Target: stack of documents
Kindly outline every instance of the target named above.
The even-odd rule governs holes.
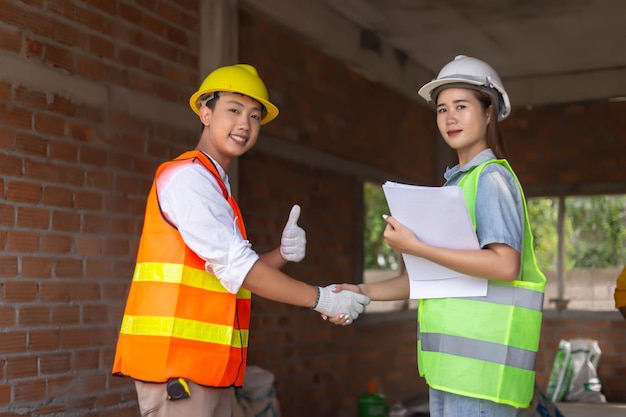
[[[412,231],[420,240],[431,245],[455,249],[480,249],[476,234],[460,188],[456,186],[436,187],[409,185],[387,181],[382,187],[392,216],[399,222]],[[402,255],[410,279],[410,299],[454,297],[486,296],[488,281],[485,279],[468,276],[422,258],[406,254]]]

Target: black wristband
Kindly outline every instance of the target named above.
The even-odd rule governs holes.
[[[320,288],[318,285],[317,290],[317,296],[316,300],[314,304],[311,308],[314,309],[316,308],[319,302],[320,298]]]

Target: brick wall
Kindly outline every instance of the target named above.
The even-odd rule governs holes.
[[[187,96],[198,86],[197,1],[123,1],[4,0],[0,9],[0,196],[0,285],[0,416],[43,415],[65,411],[65,415],[116,416],[137,415],[133,389],[128,380],[108,375],[142,221],[145,199],[156,164],[195,145],[197,126],[183,127],[168,116],[129,107],[141,97],[181,106],[185,113]],[[277,26],[242,11],[240,18],[240,60],[255,64],[270,87],[272,98],[281,109],[280,118],[263,129],[264,138],[326,154],[338,165],[356,163],[425,184],[439,183],[433,113],[337,62]],[[365,390],[368,380],[376,377],[392,402],[427,395],[423,381],[417,376],[415,357],[416,320],[413,312],[372,315],[347,328],[331,327],[311,311],[253,298],[250,362],[273,371],[284,416],[355,416],[357,396]],[[319,284],[360,280],[361,173],[278,156],[260,146],[241,159],[239,198],[251,240],[259,251],[274,247],[292,203],[304,205],[301,223],[308,232],[307,259],[285,271],[307,282]],[[624,103],[587,103],[536,109],[518,109],[502,128],[511,144],[512,162],[524,184],[586,184],[624,188],[624,133]],[[623,330],[600,334],[603,359],[616,365],[600,372],[607,385],[609,399],[626,401],[618,384],[625,367],[622,357],[624,344]],[[543,382],[551,364],[554,333],[570,334],[622,322],[590,319],[549,321],[541,344],[547,349],[538,368]]]
[[[117,101],[114,94],[122,90],[128,98],[138,94],[183,104],[196,84],[197,46],[193,35],[197,30],[195,1],[97,1],[84,2],[62,1],[2,1],[0,8],[0,49],[3,76],[12,68],[16,76],[0,81],[0,191],[1,195],[0,234],[1,329],[0,334],[0,415],[43,415],[66,411],[66,415],[135,415],[134,394],[127,380],[110,376],[112,357],[142,222],[145,200],[156,165],[195,143],[196,138],[185,131],[129,114],[129,102]],[[102,94],[78,101],[91,90]]]

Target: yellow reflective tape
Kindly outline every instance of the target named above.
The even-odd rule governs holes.
[[[164,263],[156,262],[143,262],[136,265],[133,277],[133,281],[138,282],[151,282],[181,284],[209,291],[227,293],[227,291],[216,276],[205,271],[191,268],[181,264]],[[250,298],[250,292],[242,287],[237,294],[238,298]]]
[[[249,330],[237,330],[228,326],[178,318],[153,316],[133,316],[125,315],[121,325],[120,332],[128,335],[172,337],[203,342],[227,345],[237,348],[248,347]]]

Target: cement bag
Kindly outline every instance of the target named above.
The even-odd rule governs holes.
[[[235,390],[235,400],[233,404],[234,417],[280,417],[280,412],[279,405],[274,387],[274,374],[257,366],[247,366],[243,387]]]
[[[570,363],[572,370],[572,376],[567,396],[565,401],[580,402],[607,402],[601,391],[602,386],[597,375],[597,368],[601,354],[597,340],[587,339],[570,339],[571,346]]]
[[[553,363],[553,367],[550,375],[546,395],[549,400],[553,402],[562,401],[567,395],[571,381],[573,370],[570,363],[571,355],[571,343],[566,340],[561,340]]]

